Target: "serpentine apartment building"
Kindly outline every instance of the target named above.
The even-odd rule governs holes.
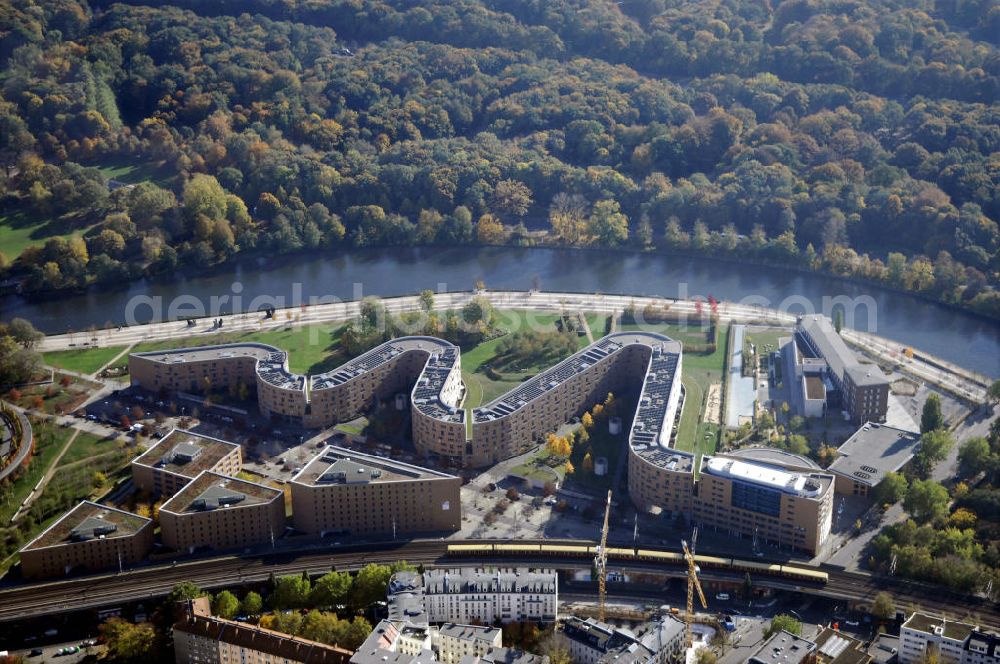
[[[256,383],[258,406],[264,415],[310,427],[324,427],[355,418],[379,400],[409,393],[413,440],[418,453],[427,459],[469,468],[484,467],[523,452],[610,392],[639,391],[639,401],[628,436],[628,484],[632,502],[640,509],[684,514],[698,523],[746,536],[756,536],[815,554],[828,538],[832,509],[833,477],[822,473],[796,472],[750,461],[703,459],[697,482],[694,456],[674,449],[674,439],[683,405],[681,344],[665,336],[646,332],[625,332],[608,335],[486,405],[468,411],[460,407],[465,395],[458,347],[432,337],[405,337],[389,341],[332,371],[311,377],[289,373],[286,353],[264,344],[248,343],[130,354],[131,383],[147,390],[190,391],[206,384],[223,388],[240,381]],[[307,467],[292,484],[294,518],[298,527],[309,532],[328,531],[334,515],[321,516],[301,496],[341,490],[337,481],[323,488],[325,471],[314,473]],[[326,451],[309,465],[334,465],[321,460]],[[353,488],[352,496],[375,490]]]

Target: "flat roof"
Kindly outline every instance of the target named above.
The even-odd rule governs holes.
[[[240,449],[240,445],[217,438],[181,429],[174,429],[152,447],[131,463],[150,467],[190,478],[194,478],[202,472],[214,468],[221,460],[235,449]]]
[[[869,486],[876,486],[890,472],[897,472],[911,460],[919,444],[920,438],[918,434],[882,424],[868,422],[861,427],[838,449],[839,456],[827,470]]]
[[[151,524],[152,520],[126,511],[88,501],[83,501],[66,513],[34,539],[20,550],[25,551],[60,545],[68,545],[98,539],[110,539],[134,536],[145,527]]]
[[[748,661],[752,664],[797,664],[808,658],[816,649],[816,643],[792,634],[782,629],[769,638],[761,647]]]
[[[814,469],[818,471],[822,470],[821,466],[811,459],[781,449],[764,447],[746,447],[727,452],[722,456],[742,458],[764,463],[781,466],[794,466]]]
[[[938,634],[939,630],[943,636],[951,640],[964,641],[977,626],[967,623],[949,620],[923,613],[914,612],[903,625],[903,627],[927,634]]]
[[[501,631],[499,628],[479,625],[472,625],[456,623],[444,623],[438,629],[440,634],[453,638],[459,639],[492,642]]]
[[[192,514],[219,509],[237,509],[243,507],[265,504],[277,499],[283,499],[283,492],[278,489],[253,482],[205,470],[162,505],[160,510],[176,514]]]
[[[822,495],[831,483],[832,477],[793,471],[767,464],[755,463],[727,457],[713,457],[703,456],[701,473],[755,484],[786,493],[807,497],[817,498]]]
[[[608,335],[598,340],[549,369],[541,372],[514,389],[483,406],[474,410],[473,414],[475,422],[484,422],[508,416],[572,377],[587,370],[592,366],[628,346],[641,345],[659,349],[663,352],[679,355],[681,351],[681,344],[663,335],[650,332],[622,332]]]
[[[872,659],[864,649],[862,642],[829,627],[824,627],[820,633],[813,639],[818,649],[818,653],[822,655],[826,664],[866,664]]]
[[[877,366],[873,364],[863,365],[838,334],[828,318],[822,315],[817,314],[800,317],[798,327],[806,332],[814,348],[829,365],[831,370],[839,377],[843,377],[848,372],[856,385],[868,385],[887,384],[888,380]]]
[[[365,454],[337,446],[327,446],[308,463],[291,481],[302,485],[315,486],[350,485],[407,481],[426,479],[455,479],[456,476],[382,457]]]

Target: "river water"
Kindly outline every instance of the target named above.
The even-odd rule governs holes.
[[[0,297],[0,318],[24,317],[49,334],[120,322],[131,316],[137,323],[185,313],[182,307],[170,315],[169,305],[198,302],[210,311],[211,297],[240,295],[244,311],[273,301],[279,306],[307,303],[314,297],[353,299],[365,295],[389,296],[415,293],[421,289],[468,290],[481,278],[488,288],[525,290],[537,286],[549,291],[595,292],[676,297],[713,296],[719,300],[755,303],[788,311],[830,313],[834,301],[846,305],[846,324],[916,347],[967,368],[995,376],[1000,375],[1000,324],[907,295],[818,275],[707,259],[621,252],[548,249],[455,247],[451,248],[384,248],[326,253],[322,255],[249,259],[208,275],[178,276],[171,281],[137,281],[119,289],[103,289],[40,301],[14,296]],[[135,306],[138,298],[160,298],[157,307]],[[219,313],[231,313],[232,300],[222,305]]]

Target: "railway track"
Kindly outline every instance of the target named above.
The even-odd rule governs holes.
[[[591,561],[577,557],[507,556],[491,558],[457,559],[447,557],[447,541],[418,541],[394,545],[339,547],[333,550],[210,558],[157,566],[139,567],[122,573],[88,576],[0,589],[0,622],[153,599],[166,595],[179,582],[190,581],[206,589],[212,589],[266,581],[272,575],[308,573],[321,574],[331,570],[355,570],[369,563],[387,564],[405,559],[410,564],[471,566],[496,565],[546,566],[561,569],[590,569]],[[946,611],[957,619],[964,612],[982,624],[1000,626],[1000,608],[997,604],[909,581],[877,578],[862,574],[827,569],[830,581],[823,587],[804,587],[793,580],[758,576],[752,579],[755,585],[839,599],[871,601],[881,589],[892,593],[899,608]],[[611,564],[612,569],[634,574],[651,573],[683,576],[682,568],[647,562],[632,561]],[[720,570],[703,570],[703,581],[742,583],[743,573]]]

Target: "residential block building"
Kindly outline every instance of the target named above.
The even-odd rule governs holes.
[[[548,664],[548,658],[511,648],[504,648],[501,644],[502,633],[500,628],[449,623],[438,626],[418,626],[408,622],[388,619],[380,622],[351,659],[351,664]]]
[[[491,624],[498,620],[503,623],[525,621],[552,622],[556,619],[558,600],[558,576],[555,570],[519,568],[493,569],[458,568],[429,570],[423,573],[423,600],[428,623],[468,623]]]
[[[460,477],[329,445],[309,463],[290,481],[294,525],[298,531],[311,534],[338,533],[361,535],[456,531],[461,527]]]
[[[21,573],[28,578],[61,577],[75,571],[89,572],[118,569],[140,561],[147,556],[153,546],[154,525],[152,520],[129,512],[84,500],[20,549]]]
[[[338,647],[308,640],[249,624],[225,619],[211,615],[206,597],[191,602],[184,618],[172,626],[176,664],[347,664],[351,657],[351,652]]]
[[[203,471],[160,507],[159,518],[163,545],[179,551],[190,552],[200,548],[223,549],[244,547],[273,541],[283,535],[285,527],[285,512],[284,493],[279,489],[209,471]]]
[[[171,496],[204,471],[210,471],[223,475],[236,476],[242,469],[242,449],[240,445],[202,434],[180,429],[174,429],[131,463],[133,482],[138,489],[154,495]]]
[[[684,640],[686,632],[684,623],[671,615],[662,615],[640,626],[634,631],[612,626],[592,619],[582,619],[571,615],[562,624],[562,635],[573,664],[643,664],[654,661],[663,664],[682,661],[685,650]]]
[[[928,654],[935,654],[941,664],[961,664],[966,650],[966,643],[976,629],[975,625],[958,621],[953,621],[915,611],[901,627],[900,634],[900,646],[898,656],[899,664],[913,664],[921,660]]]
[[[612,391],[647,383],[650,387],[637,415],[637,438],[670,442],[671,430],[659,430],[662,425],[672,426],[680,398],[679,375],[680,343],[655,333],[632,332],[611,334],[519,385],[515,390],[469,413],[458,406],[464,397],[459,348],[446,341],[430,337],[401,337],[387,342],[333,370],[309,377],[289,372],[286,353],[266,344],[244,343],[129,354],[132,385],[154,391],[196,391],[252,384],[260,411],[271,418],[311,427],[325,427],[355,418],[380,401],[403,395],[409,396],[413,441],[418,452],[430,461],[465,467],[483,467],[529,449],[535,442]]]

